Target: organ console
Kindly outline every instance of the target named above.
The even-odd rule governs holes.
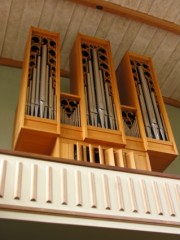
[[[70,57],[70,74],[71,90],[69,94],[60,91],[60,46],[58,34],[31,27],[27,42],[23,67],[21,89],[14,127],[13,148],[17,150],[41,154],[99,164],[147,170],[163,171],[168,164],[176,157],[177,151],[173,136],[150,58],[131,53],[127,53],[122,60],[115,74],[109,41],[79,34],[75,40]]]

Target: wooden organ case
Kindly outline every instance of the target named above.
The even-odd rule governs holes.
[[[113,66],[110,46],[109,41],[79,34],[78,35],[71,51],[70,60],[71,88],[71,94],[61,93],[61,125],[60,148],[60,157],[67,158],[71,158],[82,161],[96,162],[102,164],[122,166],[123,162],[123,154],[121,148],[124,148],[126,142],[124,132],[124,128],[121,113],[121,109],[117,87],[117,83]],[[116,154],[117,150],[120,152]]]
[[[22,74],[22,80],[19,99],[14,127],[13,149],[27,152],[54,156],[62,158],[114,166],[148,170],[163,171],[177,155],[177,150],[160,91],[150,58],[130,53],[126,53],[115,74],[109,41],[78,34],[72,49],[70,57],[70,78],[71,88],[70,93],[60,92],[60,49],[59,34],[31,27],[27,41]]]
[[[123,117],[125,123],[125,127],[127,146],[130,144],[136,148],[137,146],[135,138],[139,138],[142,141],[144,150],[148,153],[150,160],[151,167],[153,171],[163,171],[174,159],[178,154],[171,128],[161,94],[157,79],[155,75],[151,59],[149,57],[127,52],[118,67],[116,73],[121,102],[124,106]],[[132,131],[132,128],[137,129],[137,125],[139,130]],[[130,136],[135,137],[133,141]],[[130,112],[128,117],[128,111]],[[133,128],[132,127],[132,123],[133,121]],[[131,125],[131,128],[128,126]]]
[[[13,149],[28,152],[50,155],[53,150],[56,139],[60,132],[60,116],[59,112],[60,104],[59,96],[60,90],[59,82],[60,74],[60,47],[59,34],[46,31],[31,27],[27,41],[25,52],[23,65],[21,87],[14,128]]]

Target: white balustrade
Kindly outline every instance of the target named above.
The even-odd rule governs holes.
[[[1,218],[11,218],[16,218],[13,213],[21,212],[25,214],[27,219],[32,213],[37,215],[49,216],[49,222],[52,216],[56,216],[56,218],[64,216],[64,219],[73,218],[76,225],[83,220],[85,225],[88,219],[104,224],[109,224],[116,223],[114,226],[124,227],[123,222],[131,226],[125,228],[136,228],[138,224],[144,227],[151,226],[152,231],[158,226],[165,229],[159,231],[170,231],[180,233],[180,179],[176,178],[170,178],[161,174],[158,176],[151,174],[146,175],[135,172],[129,172],[100,168],[85,166],[78,164],[72,164],[61,162],[56,162],[31,158],[21,157],[5,154],[0,154],[0,212]]]

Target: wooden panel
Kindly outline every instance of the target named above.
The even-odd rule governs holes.
[[[31,180],[30,195],[30,200],[32,201],[36,201],[37,199],[37,193],[38,177],[38,166],[37,164],[33,164],[31,168]]]
[[[94,149],[92,145],[93,144],[89,144],[89,152],[90,162],[93,163],[95,162]]]
[[[21,16],[21,22],[18,26],[18,37],[16,43],[15,41],[14,49],[14,53],[12,57],[13,58],[17,60],[22,60],[24,55],[24,51],[26,44],[26,40],[28,36],[29,28],[32,26],[38,26],[38,24],[41,14],[41,9],[42,11],[44,1],[42,0],[38,1],[38,2],[34,0],[30,1],[29,0],[25,2],[25,4],[23,13]]]
[[[125,167],[124,158],[125,158],[123,152],[123,150],[121,149],[117,150],[114,152],[114,154],[116,164],[114,165],[121,167]]]
[[[144,209],[146,214],[150,214],[151,212],[149,201],[149,197],[147,191],[146,183],[145,180],[141,180],[140,185],[141,183],[142,198],[143,196]]]
[[[136,195],[134,186],[134,182],[132,178],[129,178],[128,181],[129,192],[130,196],[131,208],[133,212],[138,212],[138,209]]]
[[[168,1],[162,0],[158,0],[160,1],[154,1],[148,13],[149,14],[163,19],[165,16],[169,8],[172,4],[173,2],[172,0]]]
[[[11,2],[13,1],[9,0],[8,0],[4,3],[6,4],[1,4],[1,8],[0,21],[2,25],[0,26],[2,26],[0,38],[0,52],[2,51],[4,40],[4,36],[5,38],[7,24],[10,12]]]
[[[169,33],[161,29],[159,29],[157,28],[154,34],[153,33],[153,38],[151,38],[149,43],[144,52],[145,55],[150,56],[151,56],[153,60],[153,58],[156,53],[156,52],[161,44],[163,40],[166,36]],[[154,64],[155,66],[155,72],[156,70],[156,64]],[[161,76],[158,76],[158,80],[159,78]],[[159,62],[158,63],[159,65]]]
[[[159,77],[160,70],[161,71],[163,71],[164,64],[166,64],[166,62],[171,55],[172,53],[176,48],[176,47],[180,41],[179,36],[175,34],[169,33],[163,38],[163,39],[161,43],[153,57],[153,62],[156,67],[156,71],[157,77]],[[162,84],[161,79],[162,81],[162,78],[158,78],[159,79],[159,83],[160,85]]]
[[[6,172],[7,166],[7,161],[5,160],[1,160],[0,169],[0,197],[3,197],[4,193],[5,185]]]
[[[126,161],[128,168],[136,169],[136,164],[134,154],[134,152],[130,152],[126,153]]]
[[[157,212],[159,215],[163,215],[163,211],[162,204],[161,200],[158,186],[157,182],[153,181],[155,182],[152,182],[152,186],[154,195],[154,197],[156,205]]]
[[[132,45],[134,40],[136,37],[137,36],[142,24],[138,22],[132,20],[127,29],[122,40],[118,49],[117,50],[116,54],[114,56],[114,60],[115,68],[116,70],[119,65],[119,64],[127,50],[128,49],[130,49],[131,45]],[[123,71],[122,72],[123,74]]]
[[[147,151],[150,159],[152,170],[159,171],[163,171],[172,161],[177,155],[177,150],[173,135],[170,124],[164,104],[156,76],[153,69],[151,58],[133,53],[126,53],[117,70],[117,76],[120,95],[121,100],[122,104],[127,105],[131,107],[135,107],[137,110],[137,115],[139,123],[141,136],[142,140],[144,144],[144,151]],[[130,61],[132,65],[135,63],[131,61],[136,61],[140,63],[144,62],[149,68],[153,89],[156,99],[153,103],[154,113],[157,119],[159,113],[159,119],[157,120],[160,131],[161,131],[162,127],[167,136],[166,139],[157,137],[150,136],[148,132],[148,124],[143,122],[147,120],[145,116],[145,111],[147,107],[143,107],[142,96],[141,92],[138,93],[138,91],[146,91],[140,89],[144,86],[140,86],[138,81],[139,77],[138,72],[136,76],[136,69],[134,69],[134,65],[130,66]],[[153,97],[151,93],[150,98],[144,100],[149,104],[152,98],[153,102]],[[135,149],[139,145],[136,145],[134,141],[134,146],[135,147],[131,146],[131,149]],[[132,139],[131,145],[133,144],[133,140]],[[148,92],[144,95],[147,96]],[[128,149],[128,143],[127,146]]]
[[[53,199],[53,172],[52,167],[48,166],[46,166],[46,202],[48,203],[52,203]]]
[[[63,168],[62,170],[61,168],[61,204],[66,205],[68,204],[67,193],[67,169]]]
[[[151,167],[148,154],[145,152],[135,152],[134,156],[135,160],[135,164],[137,169],[145,170],[150,171],[151,171]]]
[[[179,99],[179,94],[180,86],[179,81],[175,81],[174,84],[170,84],[170,81],[165,81],[163,85],[162,83],[162,91],[165,96],[169,97],[174,96],[175,99]],[[180,74],[180,60],[179,60],[175,62],[177,63],[173,65],[175,66],[174,67],[172,71],[168,76],[168,79],[176,79],[174,78]],[[180,44],[179,45],[180,47]]]
[[[75,192],[76,202],[76,206],[82,206],[83,202],[81,201],[83,200],[82,197],[82,186],[81,177],[81,173],[80,171],[76,171],[75,174]]]
[[[79,142],[76,143],[77,151],[77,159],[78,161],[82,161],[83,160],[82,147]]]
[[[114,19],[113,23],[111,24],[111,28],[110,28],[108,33],[106,37],[110,42],[111,43],[112,55],[113,57],[116,53],[117,49],[118,49],[123,38],[127,30],[130,23],[130,21],[123,17],[119,17],[117,15]],[[118,33],[118,39],[117,36],[117,31]]]
[[[51,1],[44,1],[43,7],[41,11],[41,16],[39,20],[39,28],[44,29],[50,29],[52,24],[52,22],[54,18],[53,18],[56,13],[56,9],[58,13],[58,9],[59,11],[57,4],[58,6],[58,0],[55,0]],[[59,3],[60,5],[60,2]]]
[[[14,199],[20,199],[21,197],[22,180],[22,179],[23,163],[21,162],[17,162],[16,165],[16,169],[14,183]]]
[[[99,23],[97,30],[96,29],[95,37],[102,38],[104,38],[105,39],[108,34],[111,27],[115,18],[116,17],[112,14],[110,14],[106,12],[105,11],[102,17],[100,22]]]
[[[100,164],[104,164],[105,162],[105,158],[104,160],[105,156],[104,158],[104,153],[103,149],[100,145],[98,146],[99,154]]]
[[[73,14],[71,18],[71,20],[67,28],[67,30],[61,49],[61,68],[69,70],[69,58],[71,51],[71,49],[75,40],[77,34],[80,30],[81,24],[83,23],[83,19],[85,18],[87,8],[85,6],[77,5],[76,6],[74,9]]]
[[[149,45],[149,44],[154,37],[154,36],[156,33],[157,28],[152,26],[148,26],[144,24],[143,24],[140,29],[130,48],[130,51],[135,52],[141,54],[143,54],[146,50],[146,49]]]
[[[102,178],[103,193],[104,199],[104,206],[106,210],[111,209],[111,204],[110,197],[109,188],[108,177],[105,173],[104,175],[103,173]]]
[[[92,208],[96,208],[97,206],[97,200],[96,191],[95,178],[94,173],[90,172],[89,175],[89,182],[90,198],[90,204]]]
[[[124,204],[124,200],[123,193],[122,184],[121,180],[119,176],[117,176],[115,180],[116,182],[116,189],[117,193],[118,205],[120,211],[124,211],[125,209]]]
[[[169,211],[170,216],[175,216],[175,214],[176,216],[174,207],[171,194],[170,189],[168,183],[165,183],[164,186],[165,193],[167,204]]]
[[[115,166],[114,151],[114,149],[113,148],[108,148],[110,149],[106,149],[104,152],[105,160],[105,164],[108,165]]]
[[[30,152],[50,155],[54,147],[56,139],[60,132],[60,120],[59,107],[60,103],[59,98],[59,91],[60,87],[59,80],[60,75],[59,54],[60,47],[59,38],[58,34],[32,27],[29,32],[29,36],[28,36],[23,66],[21,86],[18,105],[14,126],[13,149]],[[53,78],[49,81],[51,81],[51,87],[52,93],[48,93],[44,90],[43,96],[49,94],[49,100],[50,98],[50,94],[54,96],[51,103],[49,103],[49,117],[42,116],[41,111],[38,116],[38,109],[36,113],[35,105],[37,106],[44,102],[37,99],[38,103],[35,104],[35,100],[31,100],[31,106],[34,106],[35,110],[34,116],[32,109],[30,114],[27,110],[29,105],[27,98],[28,94],[31,93],[30,86],[32,85],[34,86],[36,82],[41,81],[42,73],[40,76],[40,72],[42,72],[46,75],[48,74],[44,70],[47,66],[48,63],[48,70],[53,63],[54,71],[52,67],[49,73],[46,79]],[[49,62],[41,66],[40,61],[38,56],[38,61],[33,62],[36,57],[38,47],[41,47],[42,42],[40,42],[41,37],[43,39],[50,39],[55,42],[54,50],[52,45],[49,45],[53,43],[49,41],[48,50]],[[51,110],[50,108],[50,104],[54,106],[54,120],[50,115]],[[31,98],[37,95],[36,93],[38,88],[33,88]],[[42,80],[40,95],[44,86]],[[32,41],[34,35],[38,43]],[[45,55],[42,56],[42,61],[46,59]],[[31,79],[31,72],[33,72],[33,79]],[[34,43],[35,50],[31,48]],[[50,84],[49,84],[46,89],[50,88]],[[55,56],[51,55],[52,51]],[[38,69],[36,77],[36,73],[36,69]],[[47,42],[46,45],[42,45],[47,47]],[[50,77],[49,74],[53,74]]]
[[[18,0],[20,1],[11,1],[11,7],[9,13],[8,21],[7,22],[7,26],[2,22],[5,20],[5,16],[2,16],[2,10],[1,13],[1,17],[3,17],[3,20],[0,20],[2,24],[2,28],[4,26],[6,26],[6,31],[4,39],[4,41],[2,49],[2,55],[3,57],[13,59],[13,57],[15,50],[15,46],[17,40],[18,42],[17,33],[18,31],[19,33],[19,27],[21,23],[22,19],[22,17],[25,5],[26,5],[26,1],[22,0]],[[6,5],[8,2],[10,1],[6,1]],[[3,9],[3,11],[5,15],[5,11]],[[2,8],[2,3],[1,6]],[[3,33],[3,28],[2,31]],[[2,34],[1,36],[3,36]]]
[[[93,36],[94,36],[97,30],[97,28],[100,22],[103,15],[103,12],[101,11],[96,10],[96,9],[94,10],[90,8],[87,8],[86,13],[80,27],[79,32],[80,32],[86,35]],[[93,18],[92,16],[93,13]]]

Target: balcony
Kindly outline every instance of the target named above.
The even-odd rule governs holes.
[[[79,228],[98,227],[99,229],[104,228],[116,231],[120,231],[128,230],[171,235],[170,239],[175,239],[180,233],[180,177],[160,173],[132,170],[134,169],[124,169],[119,167],[107,166],[94,163],[93,164],[84,162],[32,155],[16,152],[1,150],[0,157],[0,212],[1,220],[8,221],[30,221],[36,223],[62,224],[65,226],[70,225]]]

